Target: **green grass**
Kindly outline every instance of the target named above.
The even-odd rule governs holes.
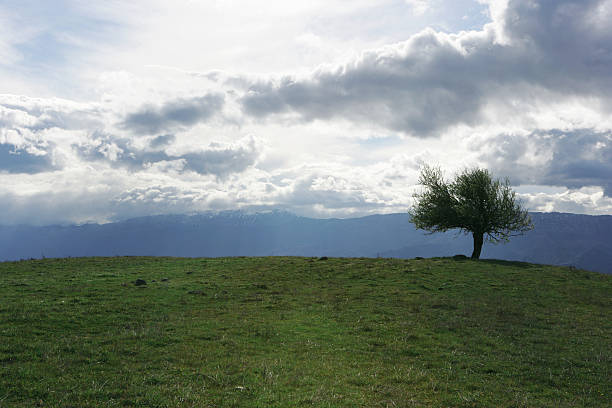
[[[52,259],[0,263],[0,407],[419,407],[612,407],[612,277],[580,270],[510,262],[442,259],[406,260],[378,259],[246,258],[185,259],[125,257],[105,258]],[[136,278],[146,279],[147,286],[134,286]]]

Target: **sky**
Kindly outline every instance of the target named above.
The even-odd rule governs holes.
[[[448,178],[465,168],[484,167],[500,178],[507,178],[529,210],[612,215],[612,0],[174,0],[94,1],[72,0],[0,0],[0,224],[60,224],[115,221],[138,216],[242,209],[249,211],[280,209],[311,217],[348,217],[408,211],[418,187],[419,170],[424,164],[439,166]]]

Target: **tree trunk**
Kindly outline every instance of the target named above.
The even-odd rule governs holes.
[[[479,259],[481,252],[483,244],[483,233],[473,232],[473,246],[474,244],[473,252],[471,256],[472,259]]]

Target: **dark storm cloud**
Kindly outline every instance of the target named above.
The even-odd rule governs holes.
[[[157,106],[149,105],[136,112],[128,114],[121,126],[138,134],[148,134],[152,135],[179,127],[189,127],[209,119],[223,107],[224,101],[223,95],[217,94],[210,94],[201,97],[177,99],[166,103],[159,107]]]
[[[538,1],[510,1],[502,20],[494,23],[504,26],[505,42],[496,35],[492,25],[481,32],[469,32],[451,36],[427,30],[400,44],[369,52],[358,60],[335,69],[321,70],[306,78],[286,77],[278,81],[266,80],[251,83],[241,101],[244,112],[259,119],[273,114],[294,113],[304,120],[339,118],[380,125],[417,136],[430,136],[454,124],[473,124],[480,121],[483,107],[493,105],[511,106],[515,100],[529,102],[533,97],[545,101],[574,96],[594,96],[609,102],[612,85],[612,25],[608,11],[602,9],[603,0],[542,0]]]
[[[0,172],[5,171],[9,173],[25,173],[32,174],[55,170],[56,168],[49,153],[39,154],[32,154],[23,149],[19,149],[16,145],[6,144],[0,144]]]
[[[513,184],[529,184],[563,186],[570,188],[579,188],[589,186],[601,186],[606,196],[612,197],[612,133],[583,129],[569,132],[558,130],[545,132],[539,131],[524,136],[512,135],[500,135],[487,141],[481,148],[484,153],[480,157],[496,174],[509,175]]]

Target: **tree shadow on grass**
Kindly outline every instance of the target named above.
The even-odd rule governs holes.
[[[468,256],[460,255],[456,255],[449,257],[436,257],[428,258],[416,257],[411,259],[418,260],[428,259],[437,260],[443,260],[448,259],[457,262],[469,262],[473,261],[477,262],[486,263],[494,265],[511,266],[521,268],[529,268],[535,266],[531,263],[519,261],[514,261],[495,259],[482,259],[474,260]]]
[[[496,265],[509,266],[517,267],[522,268],[529,268],[533,266],[532,264],[525,262],[517,261],[513,261],[494,259],[480,259],[479,262],[487,263]]]

